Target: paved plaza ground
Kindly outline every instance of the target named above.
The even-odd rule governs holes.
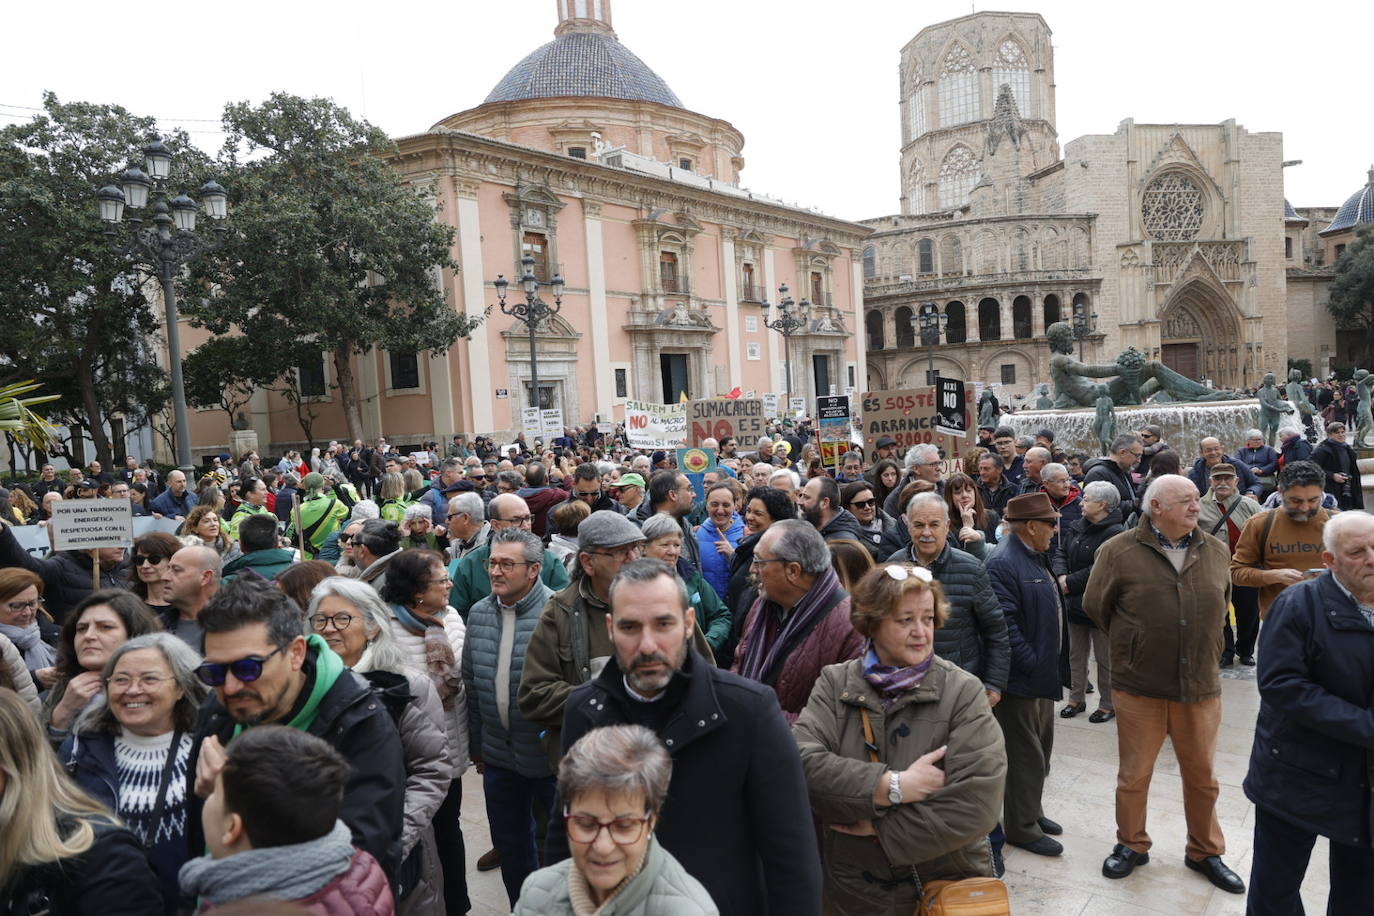
[[[1101,877],[1101,863],[1115,842],[1113,803],[1117,761],[1116,722],[1091,725],[1083,715],[1070,720],[1056,719],[1055,751],[1044,802],[1046,814],[1064,825],[1064,856],[1050,860],[1007,847],[1007,877],[1014,916],[1144,916],[1149,913],[1176,916],[1236,916],[1245,912],[1245,896],[1226,894],[1183,865],[1183,851],[1186,834],[1177,764],[1167,743],[1158,762],[1150,796],[1149,827],[1154,843],[1149,863],[1124,880],[1114,881]],[[1249,883],[1254,809],[1241,790],[1248,763],[1258,702],[1253,669],[1237,667],[1223,672],[1223,718],[1216,763],[1221,788],[1219,815],[1228,846],[1225,861]],[[479,776],[470,769],[464,778],[463,826],[467,844],[472,914],[491,916],[510,912],[498,871],[477,873],[474,860],[490,847]],[[1319,839],[1302,893],[1309,914],[1325,912],[1327,885],[1327,842]]]

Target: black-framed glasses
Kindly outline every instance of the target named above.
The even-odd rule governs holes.
[[[587,499],[598,499],[602,494],[603,490],[599,489],[594,491],[576,491],[575,494],[578,498]]]
[[[18,602],[9,602],[7,605],[11,612],[18,613],[27,610],[32,610],[36,611],[42,607],[42,603],[41,598],[36,598],[28,601]]]
[[[620,817],[604,822],[588,815],[568,814],[565,808],[564,818],[569,840],[589,845],[595,842],[602,830],[607,830],[613,842],[620,846],[632,845],[640,839],[646,826],[653,816],[648,815],[641,817]]]
[[[492,521],[497,521],[523,527],[524,526],[532,524],[533,516],[526,513],[526,515],[515,516],[504,519],[492,519]]]
[[[310,617],[309,621],[313,630],[322,631],[330,624],[338,631],[346,630],[354,619],[354,615],[346,613],[339,613],[334,615],[316,614]]]
[[[530,565],[528,561],[518,561],[507,558],[490,558],[486,565],[488,569],[492,570],[499,569],[506,573],[510,573],[518,566]]]
[[[246,683],[254,681],[260,678],[266,662],[289,646],[289,642],[264,656],[249,656],[226,663],[204,662],[194,670],[203,683],[212,687],[222,686],[225,682],[228,673],[232,673],[238,681]]]

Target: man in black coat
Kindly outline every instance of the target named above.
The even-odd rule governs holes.
[[[263,724],[285,725],[319,736],[343,755],[350,765],[350,776],[344,791],[340,816],[352,833],[354,844],[372,854],[395,882],[400,864],[400,841],[406,773],[400,737],[390,713],[362,677],[350,671],[319,635],[303,636],[301,612],[294,602],[265,580],[239,577],[222,587],[200,612],[207,661],[196,671],[215,691],[202,703],[187,771],[195,777],[187,830],[191,849],[202,849],[201,808],[226,760],[224,748],[242,729]]]
[[[707,890],[723,916],[813,916],[820,912],[821,869],[808,796],[796,745],[772,689],[712,666],[688,644],[696,622],[683,584],[668,564],[644,558],[625,565],[611,585],[608,627],[616,651],[599,676],[574,690],[566,703],[562,734],[565,753],[587,730],[608,725],[640,724],[658,733],[673,760],[672,775],[656,838]],[[546,865],[568,857],[568,848],[561,818],[550,818]]]
[[[1111,442],[1108,456],[1091,459],[1084,464],[1085,474],[1084,485],[1099,480],[1105,480],[1117,488],[1120,498],[1120,508],[1124,524],[1131,527],[1140,508],[1135,485],[1131,475],[1132,471],[1140,462],[1144,447],[1139,435],[1127,433],[1119,435]]]
[[[1329,913],[1366,913],[1374,896],[1374,814],[1371,810],[1370,764],[1374,738],[1374,553],[1374,518],[1361,511],[1336,515],[1324,528],[1324,562],[1330,572],[1286,588],[1270,608],[1259,638],[1258,685],[1261,701],[1244,793],[1255,803],[1255,831],[1248,913],[1264,916],[1302,912],[1299,891],[1317,836],[1329,838]]]
[[[1331,422],[1326,427],[1327,437],[1313,449],[1311,457],[1326,473],[1325,490],[1335,498],[1341,511],[1364,508],[1361,476],[1358,468],[1356,451],[1346,442],[1346,426],[1339,422]]]

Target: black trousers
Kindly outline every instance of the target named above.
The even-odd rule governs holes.
[[[1003,827],[1007,841],[1016,844],[1030,844],[1045,836],[1037,821],[1044,815],[1041,803],[1044,783],[1050,767],[1054,737],[1053,702],[1048,699],[1022,697],[1003,693],[1002,699],[993,710],[1004,735],[1008,765],[1005,785]]]
[[[1253,657],[1260,625],[1259,610],[1259,590],[1255,587],[1233,586],[1232,599],[1236,620],[1236,626],[1234,634],[1228,616],[1224,624],[1224,641],[1223,658],[1242,657]]]
[[[1253,858],[1247,900],[1247,916],[1304,916],[1305,912],[1299,893],[1317,835],[1297,826],[1262,806],[1256,804]],[[1374,896],[1374,848],[1347,845],[1329,841],[1329,890],[1326,912],[1329,916],[1368,913]]]
[[[449,790],[433,821],[438,858],[442,866],[445,903],[448,916],[465,916],[471,908],[466,878],[467,872],[465,849],[460,820],[463,789],[461,779],[453,779],[450,784]]]

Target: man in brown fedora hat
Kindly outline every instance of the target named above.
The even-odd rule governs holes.
[[[1003,516],[1012,530],[1004,545],[988,560],[987,571],[1006,620],[1011,652],[1010,675],[1001,702],[993,709],[1006,741],[1008,760],[1003,826],[1008,843],[1036,854],[1056,857],[1064,851],[1060,843],[1046,834],[1061,834],[1062,828],[1043,814],[1041,797],[1053,747],[1053,703],[1062,698],[1062,686],[1068,682],[1068,637],[1060,591],[1045,556],[1056,533],[1059,516],[1047,494],[1038,492],[1011,498]]]

